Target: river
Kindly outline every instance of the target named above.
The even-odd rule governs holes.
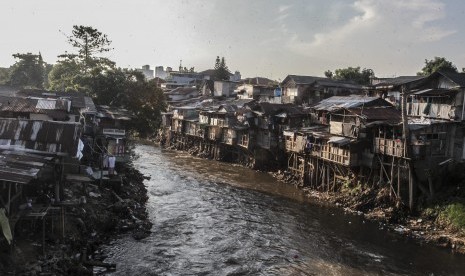
[[[448,250],[428,245],[423,245],[382,229],[378,223],[365,221],[362,217],[344,214],[341,210],[307,199],[302,192],[292,186],[278,182],[269,175],[230,164],[196,158],[185,153],[170,151],[147,145],[138,145],[135,150],[138,157],[134,164],[141,172],[151,177],[146,183],[149,192],[148,211],[153,224],[152,233],[148,238],[140,241],[124,236],[114,241],[104,249],[110,254],[106,261],[118,264],[114,275],[465,275],[465,256],[452,254]]]

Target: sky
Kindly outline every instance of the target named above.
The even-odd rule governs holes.
[[[0,67],[8,67],[14,63],[13,53],[40,52],[47,63],[55,63],[59,54],[76,51],[66,42],[73,25],[92,26],[108,36],[114,49],[105,55],[116,62],[118,67],[139,68],[143,65],[178,67],[181,59],[183,66],[200,71],[214,67],[216,56],[225,57],[226,63],[231,71],[239,70],[244,78],[260,76],[280,80],[289,74],[324,76],[324,71],[351,66],[374,69],[376,76],[383,77],[414,75],[423,67],[425,60],[440,56],[451,61],[461,70],[465,63],[465,1],[401,0],[310,0],[164,0],[107,0],[1,0],[0,5]]]

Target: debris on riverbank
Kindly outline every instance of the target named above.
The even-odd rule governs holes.
[[[136,239],[142,239],[148,236],[152,225],[148,218],[145,205],[148,198],[147,191],[143,182],[147,178],[129,164],[121,164],[116,169],[119,175],[102,182],[98,180],[88,185],[84,190],[81,185],[71,184],[65,188],[66,199],[60,204],[66,209],[65,239],[61,238],[55,233],[45,233],[45,255],[41,249],[42,232],[40,225],[30,225],[23,227],[27,232],[19,233],[12,253],[1,255],[0,275],[93,275],[116,269],[116,265],[104,262],[106,255],[99,247],[120,234],[129,233]],[[53,229],[53,220],[46,221],[47,229]]]

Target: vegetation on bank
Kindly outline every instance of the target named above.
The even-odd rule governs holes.
[[[431,207],[426,208],[422,213],[423,216],[428,217],[432,219],[440,226],[444,228],[449,229],[460,234],[465,234],[465,205],[463,201],[451,202],[441,204],[437,204]]]

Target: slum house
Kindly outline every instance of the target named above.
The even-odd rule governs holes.
[[[310,183],[317,186],[321,182],[325,189],[334,188],[339,181],[348,181],[350,176],[356,172],[363,175],[362,167],[371,167],[373,157],[371,139],[367,134],[367,125],[374,121],[388,121],[399,119],[400,112],[396,110],[386,101],[378,98],[348,96],[346,97],[333,97],[323,101],[315,110],[328,112],[329,116],[320,116],[317,121],[321,123],[321,117],[330,119],[322,124],[299,129],[290,130],[284,132],[285,145],[288,156],[288,167],[299,178],[302,183]],[[368,103],[365,107],[364,103]]]
[[[198,118],[198,112],[196,106],[181,106],[179,107],[174,107],[172,110],[173,114],[172,115],[171,131],[170,144],[174,144],[178,149],[184,149],[187,145],[187,140],[185,134],[190,128],[192,124],[187,122],[187,120],[195,122]]]
[[[83,126],[85,132],[92,132],[94,127],[94,122],[97,111],[94,103],[92,99],[83,93],[77,92],[66,92],[50,91],[30,89],[25,89],[17,92],[16,97],[22,98],[35,99],[50,100],[48,101],[56,100],[69,101],[68,117],[70,122],[80,122]]]
[[[352,94],[357,94],[362,95],[366,94],[367,90],[366,88],[360,85],[345,81],[339,81],[331,79],[311,76],[305,76],[289,75],[281,82],[282,91],[282,103],[310,104],[314,104],[326,98],[333,96],[344,96]]]
[[[399,200],[409,202],[410,209],[414,207],[418,195],[417,189],[420,189],[422,193],[429,198],[433,196],[435,191],[443,184],[442,180],[447,175],[449,168],[448,164],[461,157],[457,156],[457,149],[456,136],[453,134],[456,128],[456,123],[438,120],[428,119],[416,119],[412,118],[407,120],[406,125],[407,132],[406,136],[403,135],[404,127],[401,120],[381,123],[379,122],[373,122],[369,127],[373,141],[373,151],[375,155],[374,161],[377,166],[380,166],[379,174],[379,178],[381,182],[391,183],[392,192]]]
[[[251,110],[249,106],[244,106],[237,109],[235,113],[237,123],[234,128],[236,134],[237,146],[244,148],[248,152],[253,151],[254,141],[254,129],[250,127],[254,125],[254,114],[252,110]]]
[[[403,175],[409,174],[408,185],[401,185],[397,179],[397,191],[398,197],[405,199],[408,193],[409,206],[413,208],[418,197],[418,191],[429,198],[433,197],[436,190],[444,184],[443,179],[448,175],[450,166],[448,164],[454,162],[462,162],[465,157],[465,145],[463,134],[465,73],[439,72],[434,73],[427,77],[414,82],[413,85],[401,87],[405,93],[406,111],[408,118],[405,138],[401,139],[404,128],[400,125],[388,126],[377,130],[378,134],[375,145],[375,151],[386,156],[399,160],[399,175],[402,175],[402,168],[407,168]],[[391,182],[396,183],[396,178],[391,176]],[[396,170],[394,162],[392,166]]]
[[[133,115],[128,110],[121,108],[117,108],[102,105],[97,106],[96,123],[96,132],[94,136],[86,136],[86,144],[93,149],[94,154],[94,158],[106,160],[106,157],[115,157],[115,162],[126,162],[129,158],[127,150],[128,136],[127,130],[129,126],[129,123]]]
[[[235,95],[234,91],[237,84],[237,82],[229,81],[214,81],[213,86],[213,97],[231,97]]]
[[[245,110],[244,105],[254,101],[251,99],[238,99],[240,100],[226,101],[222,102],[219,106],[211,106],[200,110],[199,119],[202,129],[204,129],[204,136],[208,141],[208,143],[202,145],[201,150],[214,158],[228,160],[236,160],[248,152],[242,153],[238,147],[242,147],[247,150],[249,146],[249,141],[248,122],[244,121],[243,113],[240,115],[236,114],[238,110]],[[240,120],[237,119],[239,115]]]
[[[266,164],[275,162],[274,166],[282,163],[283,155],[283,139],[282,134],[283,130],[302,126],[307,116],[300,107],[298,107],[292,104],[273,104],[264,102],[262,103],[257,103],[252,105],[251,108],[254,113],[254,138],[255,145],[254,150],[255,160],[258,166],[262,166]]]
[[[70,121],[70,101],[66,100],[56,99],[22,98],[0,96],[0,117],[7,118],[20,118],[36,120],[65,121]]]
[[[329,125],[330,112],[343,108],[370,107],[382,107],[380,106],[388,107],[393,105],[382,98],[376,97],[371,97],[360,95],[350,95],[348,96],[334,96],[323,100],[318,103],[307,108],[310,114],[312,123],[327,125]]]
[[[267,99],[272,96],[275,96],[275,89],[278,88],[278,83],[269,79],[260,77],[254,78],[247,78],[240,81],[239,84],[235,90],[235,92],[240,99],[248,99],[252,98],[256,100],[260,100],[260,98]]]
[[[408,197],[409,206],[413,209],[417,198],[418,191],[430,198],[434,195],[435,190],[442,185],[442,180],[447,173],[450,162],[455,161],[461,162],[464,158],[464,144],[462,127],[465,74],[449,72],[435,72],[429,76],[412,80],[405,79],[391,84],[387,82],[374,86],[379,91],[384,92],[383,89],[388,89],[388,94],[392,91],[398,105],[402,98],[402,91],[405,92],[406,112],[408,118],[405,139],[403,135],[404,128],[401,123],[374,127],[374,152],[385,160],[392,160],[392,162],[384,162],[384,167],[387,172],[384,178],[397,187],[396,192],[398,197],[403,201]],[[409,176],[407,180],[401,179],[405,175]],[[403,185],[406,181],[409,185]]]
[[[165,112],[161,112],[162,121],[161,122],[161,127],[158,134],[160,141],[161,145],[164,146],[168,141],[168,144],[171,139],[171,133],[173,118],[173,111],[169,111]]]
[[[201,112],[202,120],[203,123],[208,121],[208,125],[206,125],[206,136],[209,142],[206,149],[201,148],[201,151],[207,151],[212,158],[225,160],[225,156],[232,152],[232,148],[227,146],[236,146],[236,133],[233,127],[237,124],[235,112],[237,110],[237,106],[229,104],[222,104],[217,108],[211,108],[206,112]]]
[[[47,192],[53,195],[55,202],[59,202],[64,198],[63,190],[65,178],[65,163],[72,163],[72,161],[81,157],[82,144],[80,138],[82,127],[79,123],[46,121],[6,118],[0,118],[0,179],[2,183],[1,202],[6,212],[6,216],[9,221],[10,231],[14,236],[16,222],[21,218],[28,219],[42,218],[45,226],[45,217],[58,210],[62,211],[61,208],[50,207],[47,202],[40,202],[36,197]],[[23,212],[21,207],[28,206],[28,212]]]
[[[175,104],[179,102],[181,102],[185,100],[195,98],[199,96],[198,88],[194,87],[179,87],[164,93],[167,99],[167,103],[170,104]]]
[[[381,98],[386,100],[395,106],[400,108],[401,102],[401,97],[402,89],[408,90],[413,87],[423,79],[426,78],[423,76],[399,76],[401,77],[389,78],[371,78],[370,96],[377,97]]]
[[[214,81],[212,80],[203,80],[200,86],[200,93],[202,96],[211,97],[213,96],[214,86]]]
[[[383,81],[374,85],[375,93],[385,95],[394,100],[399,107],[400,105],[402,91],[405,91],[406,99],[406,112],[409,118],[409,126],[410,131],[417,132],[409,137],[413,143],[419,143],[417,137],[421,137],[424,141],[426,137],[431,137],[430,133],[437,128],[437,124],[445,124],[441,127],[447,135],[447,141],[440,139],[439,143],[448,145],[448,157],[452,158],[458,161],[463,158],[463,135],[460,126],[462,120],[463,100],[464,74],[460,73],[446,72],[436,72],[427,77],[401,77]],[[426,144],[418,145],[410,152],[425,155],[424,152],[432,152],[426,145]],[[400,127],[398,126],[390,132],[401,132]],[[403,156],[404,152],[397,152],[396,156]],[[388,139],[386,143],[390,145],[394,143]],[[393,147],[381,145],[385,147],[391,151]],[[434,140],[440,137],[433,135]]]
[[[241,84],[235,89],[235,93],[236,93],[239,99],[254,99],[258,100],[262,95],[274,95],[274,91],[276,87],[276,86],[255,85],[244,83],[246,84]]]

